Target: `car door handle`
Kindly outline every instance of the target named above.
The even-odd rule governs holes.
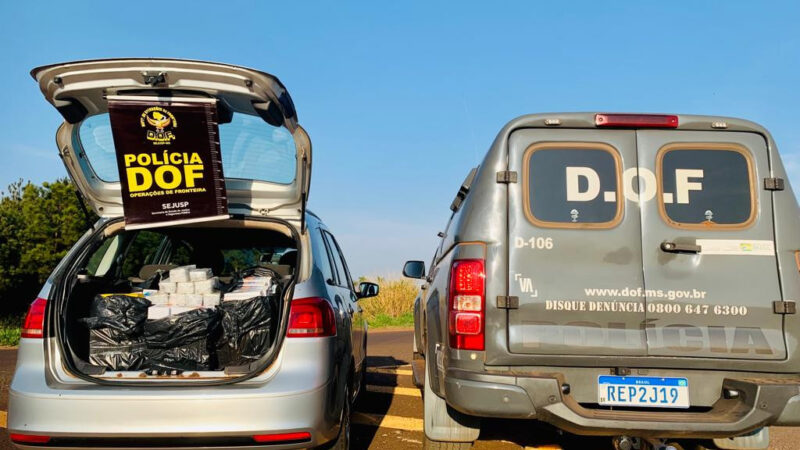
[[[690,253],[697,254],[701,252],[701,246],[694,244],[680,243],[665,241],[660,244],[661,250],[668,253]]]

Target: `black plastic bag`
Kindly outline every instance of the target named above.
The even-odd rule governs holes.
[[[231,366],[245,365],[257,360],[265,354],[271,345],[271,330],[274,313],[270,297],[257,297],[247,300],[234,300],[224,301],[217,307],[221,314],[222,328],[222,333],[217,346],[217,357],[220,368]]]
[[[109,333],[110,329],[98,329],[96,330],[90,330],[89,345],[89,363],[93,365],[107,368],[109,370],[119,371],[134,370],[138,370],[144,367],[147,359],[146,352],[146,345],[143,339],[120,340],[109,337]]]
[[[92,330],[105,330],[104,334],[111,341],[122,342],[142,334],[148,310],[152,303],[142,297],[121,294],[105,296],[99,295],[93,299],[90,310],[90,317],[78,320]]]
[[[89,362],[93,365],[104,367],[110,370],[137,370],[144,366],[146,358],[144,352],[146,348],[142,335],[144,324],[147,318],[147,310],[152,303],[141,297],[120,294],[107,296],[98,295],[93,299],[90,310],[90,317],[78,320],[89,328]]]
[[[146,360],[144,368],[158,371],[171,370],[177,370],[184,371],[188,370],[201,371],[212,370],[216,365],[211,346],[208,340],[205,339],[170,348],[158,348],[148,347],[142,352]]]
[[[216,360],[213,356],[214,344],[219,335],[220,315],[215,309],[193,309],[180,314],[171,315],[161,319],[147,321],[144,328],[144,339],[146,343],[146,349],[147,367],[157,369],[196,370],[213,370],[216,365]]]

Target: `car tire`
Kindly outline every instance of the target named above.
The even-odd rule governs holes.
[[[423,390],[424,430],[426,448],[449,449],[457,449],[470,448],[473,442],[477,439],[480,432],[480,422],[478,418],[465,415],[449,407],[444,399],[435,394],[431,388],[430,377],[430,371],[428,365],[429,358],[425,359],[425,381]]]
[[[340,427],[339,433],[334,443],[330,446],[330,450],[349,450],[351,430],[351,408],[350,389],[345,386],[344,398],[344,402]]]

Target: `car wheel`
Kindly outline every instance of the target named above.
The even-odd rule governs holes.
[[[431,387],[429,368],[427,364],[430,358],[425,358],[425,381],[423,391],[424,428],[425,442],[429,448],[448,449],[459,449],[470,448],[472,444],[478,437],[480,430],[480,420],[475,417],[465,415],[447,406],[446,401],[434,393]]]
[[[344,403],[339,434],[334,444],[330,448],[333,450],[349,450],[351,427],[351,422],[350,389],[345,386],[344,399]]]

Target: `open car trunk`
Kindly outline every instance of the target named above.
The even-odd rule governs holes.
[[[189,60],[132,58],[70,62],[36,68],[31,73],[44,96],[65,119],[56,132],[58,151],[72,181],[92,209],[106,221],[86,248],[72,256],[56,284],[54,308],[47,311],[70,372],[91,381],[106,383],[192,382],[221,383],[245,379],[267,368],[280,347],[288,317],[288,307],[302,254],[301,242],[311,173],[311,141],[299,123],[291,96],[278,78],[265,72],[224,64]],[[192,110],[200,104],[204,112],[181,117],[169,111]],[[155,199],[145,206],[132,200],[142,196]],[[211,152],[203,157],[193,151],[202,147]],[[195,185],[196,178],[209,181],[204,185]],[[259,296],[241,292],[253,288]],[[209,206],[216,214],[204,214]],[[204,213],[187,214],[196,208]]]
[[[263,371],[273,361],[285,333],[287,309],[298,270],[300,242],[290,225],[271,220],[229,220],[225,221],[127,231],[120,220],[108,222],[76,257],[57,285],[56,332],[68,369],[79,377],[102,383],[231,382],[246,379]]]

